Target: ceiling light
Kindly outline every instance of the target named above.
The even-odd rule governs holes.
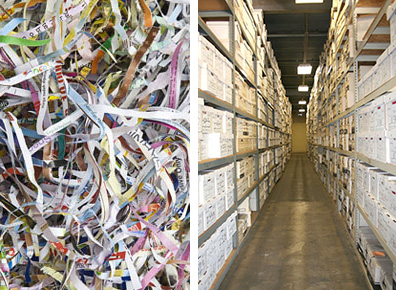
[[[309,64],[300,64],[297,69],[298,76],[299,75],[307,75],[311,74],[312,68],[313,67]]]
[[[318,3],[322,3],[325,1],[321,0],[295,0],[295,3],[298,4],[311,4]]]
[[[298,116],[303,116],[303,114],[299,113]]]
[[[301,92],[308,92],[309,90],[309,89],[308,85],[299,85],[298,87],[298,91]]]
[[[307,101],[305,100],[299,100],[298,103],[300,105],[306,105],[307,103]]]
[[[299,109],[299,112],[305,112],[305,109]]]

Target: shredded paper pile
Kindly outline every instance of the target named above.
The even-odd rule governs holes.
[[[189,283],[189,73],[189,3],[185,0],[29,0],[25,2],[0,0],[0,289],[189,289]]]

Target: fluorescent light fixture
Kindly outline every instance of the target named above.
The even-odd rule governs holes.
[[[297,103],[300,105],[306,105],[307,103],[307,101],[305,100],[301,100]]]
[[[305,109],[299,109],[299,112],[305,112]]]
[[[295,3],[298,4],[309,4],[322,3],[325,1],[323,0],[295,0]]]
[[[299,85],[298,87],[298,91],[301,92],[308,92],[309,90],[309,89],[308,85]]]
[[[298,76],[299,75],[307,75],[311,74],[312,70],[312,66],[309,64],[300,64],[297,69]]]
[[[303,114],[301,113],[299,113],[298,116],[303,116]]]

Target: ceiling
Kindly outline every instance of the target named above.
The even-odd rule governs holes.
[[[332,4],[332,0],[325,0],[323,4],[295,4],[293,0],[254,0],[254,8],[264,10],[264,21],[267,27],[268,39],[271,43],[282,74],[282,81],[286,90],[286,94],[289,98],[293,106],[293,113],[297,112],[302,106],[298,105],[298,101],[302,99],[309,100],[309,93],[302,93],[298,92],[298,86],[304,83],[312,88],[315,71],[319,63],[319,58],[327,38],[327,34],[330,23],[330,12]],[[313,66],[311,75],[305,77],[297,75],[297,65],[304,62],[304,41],[306,41],[306,62]]]

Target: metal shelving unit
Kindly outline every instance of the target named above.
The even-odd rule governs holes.
[[[357,0],[352,0],[350,24],[352,24],[353,42],[353,56],[349,59],[345,68],[336,78],[335,85],[328,93],[327,98],[323,89],[318,93],[318,108],[312,110],[312,114],[311,119],[320,118],[316,126],[309,127],[309,149],[308,151],[311,161],[317,164],[318,174],[322,174],[326,180],[335,181],[338,186],[351,200],[354,206],[355,231],[350,233],[357,246],[356,230],[361,224],[361,217],[368,224],[394,264],[396,264],[396,253],[392,252],[386,241],[381,235],[377,227],[373,224],[364,210],[357,201],[356,196],[356,185],[352,187],[351,192],[344,188],[343,184],[340,180],[340,175],[333,176],[323,164],[319,162],[318,154],[330,161],[330,155],[333,159],[333,164],[339,168],[338,159],[339,155],[347,156],[355,160],[354,164],[359,161],[364,162],[368,164],[390,173],[396,175],[396,165],[384,163],[368,157],[356,152],[357,139],[356,135],[359,130],[357,119],[357,115],[358,109],[364,106],[396,87],[396,77],[392,78],[368,94],[360,100],[358,98],[358,63],[366,61],[375,61],[379,55],[373,56],[368,56],[363,53],[365,50],[380,47],[378,44],[370,44],[371,38],[373,36],[384,16],[388,7],[392,1],[388,0],[378,2],[381,6],[374,19],[363,38],[359,43],[357,40],[357,13],[355,10],[357,8]],[[338,103],[338,88],[342,84],[348,73],[353,71],[355,80],[354,95],[354,105],[344,111],[340,112],[340,106],[337,106],[334,116],[331,120],[320,119],[327,114],[323,114],[325,110],[330,104],[331,98],[336,98]],[[355,123],[355,137],[352,145],[355,151],[347,151],[339,149],[341,135],[340,134],[340,128],[341,120],[352,115]],[[323,140],[318,142],[314,136],[321,136],[322,132],[329,136],[332,125],[336,136],[336,145],[338,148],[322,145],[316,143],[324,143]],[[323,87],[329,85],[328,81],[330,78],[326,75],[327,79],[322,84]],[[342,45],[338,45],[335,51],[335,55],[340,52]],[[381,34],[389,34],[389,29],[381,29]],[[356,168],[351,178],[356,181]],[[343,39],[346,35],[345,30],[341,34]],[[330,193],[330,187],[326,183],[326,188]],[[335,139],[327,139],[332,144]],[[308,126],[314,122],[307,121]],[[334,156],[328,154],[337,154]],[[377,3],[373,1],[369,3]],[[335,153],[328,153],[331,151]]]
[[[260,43],[256,41],[255,45],[250,41],[242,25],[241,26],[242,35],[250,47],[253,51],[255,76],[253,80],[245,73],[241,65],[236,61],[234,44],[232,40],[235,39],[234,25],[230,25],[229,30],[231,42],[228,51],[205,23],[205,19],[226,19],[232,24],[236,21],[240,24],[242,24],[236,15],[234,10],[232,1],[220,0],[199,0],[199,17],[198,21],[199,31],[233,64],[233,92],[232,105],[203,90],[198,90],[198,96],[204,100],[205,105],[209,105],[219,109],[226,110],[233,113],[234,117],[233,128],[233,154],[225,157],[209,160],[199,161],[198,172],[210,169],[215,169],[228,164],[234,164],[234,173],[236,178],[236,162],[251,156],[255,158],[255,172],[253,184],[237,200],[237,183],[235,179],[234,184],[234,205],[226,212],[209,228],[199,236],[198,245],[202,246],[230,216],[237,211],[238,206],[254,193],[257,200],[256,211],[252,211],[252,225],[247,231],[242,241],[238,241],[238,231],[234,237],[234,249],[231,253],[218,273],[212,285],[211,289],[217,289],[220,285],[229,268],[237,255],[249,232],[261,213],[260,208],[260,184],[266,180],[267,183],[265,195],[270,195],[270,185],[269,176],[274,176],[273,184],[277,181],[276,170],[290,155],[290,134],[282,131],[281,129],[275,127],[275,110],[273,105],[267,96],[264,96],[257,85],[258,80],[257,57],[258,46],[264,46],[267,56],[269,49],[263,39],[261,31],[256,28],[256,39],[259,39]],[[267,129],[267,139],[266,147],[259,149],[259,141],[258,126],[256,126],[256,144],[255,149],[244,152],[237,152],[236,145],[236,117],[240,117],[254,121],[258,124],[264,125],[269,129],[280,132],[284,144],[269,146],[269,134]],[[258,118],[258,106],[256,106],[254,114],[251,114],[241,108],[235,106],[236,95],[235,94],[235,71],[241,74],[248,86],[255,89],[256,105],[259,98],[263,99],[265,103],[267,114],[272,108],[272,123],[267,120],[262,120]],[[289,148],[287,156],[283,156],[279,163],[273,165],[266,174],[259,176],[259,154],[265,152],[272,150],[275,158],[275,150],[282,146]],[[272,68],[276,67],[271,58],[268,65]],[[275,74],[279,73],[274,69]],[[276,94],[275,87],[274,94]]]

